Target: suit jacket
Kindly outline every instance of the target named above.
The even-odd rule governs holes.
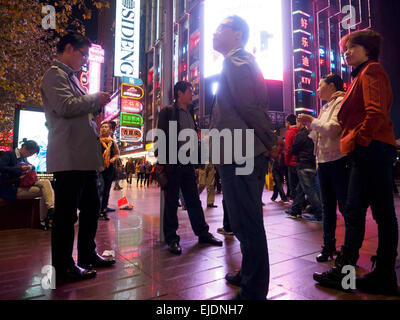
[[[22,168],[16,165],[22,162],[28,163],[27,159],[21,158],[17,159],[16,155],[15,150],[11,150],[4,153],[0,160],[0,198],[1,198],[7,201],[15,201],[20,181],[20,179],[16,179],[22,175]]]
[[[49,172],[72,171],[72,170],[83,171],[102,170],[104,166],[103,160],[101,154],[101,148],[97,131],[97,125],[92,119],[91,115],[101,112],[101,107],[98,102],[96,94],[87,95],[81,86],[72,69],[60,62],[56,61],[53,65],[45,74],[42,81],[41,90],[45,113],[49,130],[47,156],[47,167]]]
[[[235,148],[241,147],[244,154],[246,149],[245,132],[246,129],[254,129],[254,156],[266,153],[276,144],[276,138],[271,129],[272,125],[268,113],[268,97],[266,84],[263,75],[256,62],[254,56],[247,52],[243,48],[239,48],[230,52],[224,59],[222,72],[221,72],[215,105],[213,109],[210,128],[220,131],[227,129],[231,132],[232,136],[235,129],[242,130],[242,138],[241,145],[236,142],[233,146],[232,157],[234,161]],[[224,157],[224,143],[220,143],[220,148],[221,164],[225,164]]]
[[[395,139],[392,122],[390,119],[390,111],[393,99],[390,81],[386,72],[380,64],[371,60],[362,69],[353,81],[342,102],[341,108],[338,115],[338,120],[342,127],[343,131],[341,137],[341,153],[348,154],[354,150],[356,144],[367,147],[374,140],[390,144],[395,146]]]

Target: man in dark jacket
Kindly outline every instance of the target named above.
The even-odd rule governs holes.
[[[307,220],[311,222],[322,222],[322,207],[319,194],[318,194],[316,186],[316,159],[314,153],[314,144],[311,138],[308,137],[309,133],[308,129],[301,124],[298,124],[300,131],[296,136],[294,142],[291,147],[291,153],[296,156],[296,167],[299,183],[296,189],[296,195],[291,210],[285,211],[290,217],[295,218],[301,217],[301,212],[302,206],[305,200],[305,194],[312,206],[313,217],[308,217]]]
[[[182,164],[178,159],[177,163],[173,160],[177,158],[179,148],[187,143],[179,141],[177,145],[177,149],[172,150],[176,155],[172,154],[168,143],[170,134],[169,130],[171,122],[177,125],[177,138],[180,131],[186,129],[192,129],[195,133],[197,129],[194,119],[193,113],[188,109],[192,102],[192,87],[189,82],[179,81],[174,88],[175,104],[162,109],[159,115],[158,124],[158,129],[162,130],[166,136],[165,155],[160,152],[161,146],[156,150],[160,165],[162,166],[168,180],[165,190],[165,203],[163,215],[164,221],[163,230],[168,249],[171,253],[180,254],[182,250],[179,244],[180,238],[177,234],[178,224],[177,212],[179,193],[180,188],[183,194],[191,225],[195,235],[199,237],[199,243],[206,243],[218,246],[222,246],[222,241],[215,238],[212,234],[208,232],[209,227],[205,220],[204,214],[199,197],[196,180],[194,167],[192,163]],[[166,163],[162,163],[162,158],[166,159]]]

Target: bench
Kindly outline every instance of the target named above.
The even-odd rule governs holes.
[[[15,202],[7,202],[0,198],[0,230],[14,229],[23,228],[39,228],[40,222],[40,198],[24,200],[19,200]]]

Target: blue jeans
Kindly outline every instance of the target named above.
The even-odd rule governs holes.
[[[254,160],[254,170],[250,175],[244,176],[236,175],[235,169],[241,166],[235,164],[229,165],[223,165],[219,168],[222,181],[223,196],[226,204],[231,228],[237,238],[240,242],[242,257],[241,275],[242,275],[240,298],[244,299],[255,300],[265,300],[268,292],[269,282],[269,263],[267,241],[264,226],[263,217],[262,196],[268,164],[268,158],[260,154]]]
[[[335,161],[324,163],[319,163],[318,172],[321,191],[321,197],[323,209],[323,216],[324,246],[330,249],[335,249],[336,245],[335,233],[337,218],[337,204],[339,204],[339,210],[344,216],[347,195],[348,179],[347,157],[345,157]]]
[[[297,214],[301,214],[302,210],[302,206],[305,200],[305,196],[306,194],[311,205],[313,214],[316,219],[322,219],[322,207],[320,197],[317,191],[315,180],[316,170],[314,169],[297,169],[297,174],[299,179],[299,183],[296,189],[296,196],[293,203],[292,207],[292,211]]]
[[[355,149],[350,155],[351,163],[347,202],[346,203],[345,224],[346,226],[344,248],[357,255],[364,239],[366,214],[367,208],[371,206],[372,215],[378,226],[378,247],[377,252],[378,262],[382,265],[394,270],[397,253],[398,237],[398,224],[394,204],[392,174],[393,167],[392,165],[396,157],[396,151],[395,147],[378,141],[372,141],[369,147],[364,147],[357,144]]]

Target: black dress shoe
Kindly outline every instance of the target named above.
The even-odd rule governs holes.
[[[112,208],[107,207],[106,212],[115,212],[116,210]]]
[[[236,286],[240,286],[241,282],[241,276],[240,271],[236,273],[227,273],[225,276],[225,278],[229,284]]]
[[[111,258],[105,258],[99,255],[100,254],[95,254],[97,255],[92,259],[88,261],[83,260],[78,260],[78,265],[83,268],[87,269],[100,268],[106,267],[110,267],[116,263],[115,259]]]
[[[69,268],[67,268],[65,272],[61,273],[62,274],[57,273],[56,276],[57,281],[78,281],[90,279],[94,278],[96,275],[96,270],[90,270],[82,268],[76,265],[73,266]]]
[[[106,212],[102,212],[101,214],[100,212],[99,219],[103,220],[108,221],[111,219],[108,217]]]
[[[223,246],[223,242],[220,240],[216,238],[211,234],[207,235],[209,236],[203,237],[199,237],[199,243],[201,243],[210,244],[216,246]]]
[[[338,253],[334,247],[332,248],[326,247],[328,246],[323,246],[322,249],[321,253],[316,257],[317,262],[326,262],[330,259],[329,258],[333,259],[333,256],[338,254]]]
[[[216,208],[219,207],[213,204],[208,204],[207,207],[210,208]]]
[[[182,253],[182,249],[180,245],[179,246],[179,242],[175,241],[171,242],[168,246],[168,249],[171,253],[176,254],[178,255]]]

